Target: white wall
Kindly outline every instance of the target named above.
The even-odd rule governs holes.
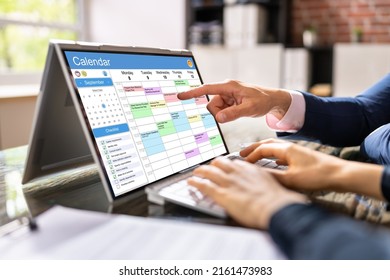
[[[186,44],[186,1],[180,0],[171,0],[167,1],[155,0],[89,0],[86,4],[86,10],[87,40],[91,41],[115,44],[169,48],[185,48]]]
[[[360,93],[367,88],[371,86],[390,71],[390,44],[340,44],[342,43],[334,45],[334,66],[333,70],[334,96],[354,96]]]
[[[222,81],[226,79],[237,79],[246,82],[271,87],[281,87],[282,78],[283,56],[283,46],[280,44],[265,44],[254,47],[241,49],[212,46],[193,46],[191,47],[204,82],[208,83]],[[275,137],[275,132],[271,131],[266,124],[264,118],[241,118],[232,122],[222,124],[221,128],[230,151],[236,151],[240,149],[240,144],[243,143],[253,142],[272,137]]]
[[[308,90],[309,85],[310,71],[309,73],[310,65],[310,58],[308,49],[304,48],[286,48],[284,51],[284,62],[282,68],[283,73],[282,78],[282,87],[287,89]]]
[[[206,46],[190,46],[193,53],[199,70],[204,83],[209,83],[222,81],[228,79],[237,79],[236,74],[236,61],[234,51],[228,49],[221,46],[214,46],[210,47]]]
[[[226,79],[237,79],[248,83],[252,83],[269,87],[281,87],[282,77],[283,58],[284,50],[282,44],[264,44],[254,47],[241,49],[211,46],[192,46],[191,49],[193,52],[202,77],[205,83],[222,81]]]

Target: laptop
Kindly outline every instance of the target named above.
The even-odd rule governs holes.
[[[219,217],[225,217],[226,213],[218,206],[185,183],[194,168],[219,156],[225,156],[229,154],[222,132],[214,118],[206,108],[208,96],[182,101],[177,98],[177,94],[202,85],[202,79],[193,55],[190,51],[108,45],[77,42],[54,42],[50,43],[35,117],[23,181],[25,183],[41,176],[85,164],[96,163],[108,201],[114,202],[141,188],[145,188],[150,201],[161,204],[170,201]]]

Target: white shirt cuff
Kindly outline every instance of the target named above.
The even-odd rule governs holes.
[[[303,127],[305,114],[306,106],[305,100],[301,92],[289,90],[291,97],[291,104],[283,118],[279,119],[271,113],[266,115],[266,123],[270,129],[279,132],[286,132],[295,133]]]

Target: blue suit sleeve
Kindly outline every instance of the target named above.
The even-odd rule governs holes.
[[[293,204],[282,209],[273,216],[270,223],[270,233],[274,241],[286,255],[289,259],[390,259],[390,234],[389,230],[371,225],[364,222],[341,216],[329,213],[325,210],[313,205]]]
[[[367,224],[367,223],[342,216],[332,214],[321,208],[314,205],[296,204],[291,204],[280,210],[271,218],[270,225],[270,233],[275,242],[288,257],[292,259],[390,259],[390,231],[386,229]],[[385,166],[382,176],[381,187],[383,195],[390,202],[390,166]]]
[[[360,149],[362,154],[367,158],[376,163],[381,164],[386,164],[390,163],[390,124],[387,124],[380,127],[367,136],[361,145]]]
[[[328,98],[322,98],[307,93],[303,93],[306,104],[305,122],[301,130],[291,136],[294,138],[301,138],[318,140],[322,143],[340,147],[360,145],[367,136],[377,128],[385,124],[390,123],[390,73],[380,81],[356,97],[344,98],[338,98],[334,97]],[[282,132],[279,136],[286,136]]]

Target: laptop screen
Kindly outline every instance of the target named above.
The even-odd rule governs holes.
[[[64,51],[65,56],[76,87],[79,101],[93,139],[107,179],[111,185],[113,197],[118,197],[130,191],[214,158],[227,152],[221,133],[213,117],[206,108],[208,100],[206,96],[181,102],[176,94],[200,86],[202,82],[192,56],[168,55],[160,55],[91,51]]]

